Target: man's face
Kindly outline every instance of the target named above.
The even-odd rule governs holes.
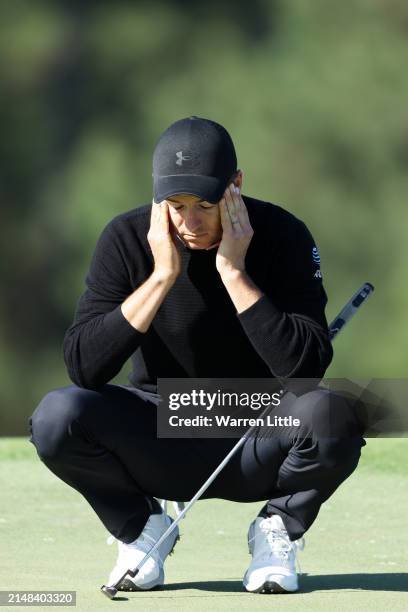
[[[193,195],[183,194],[178,194],[167,199],[169,206],[169,212],[171,220],[178,234],[189,248],[194,249],[205,249],[221,240],[222,232],[222,228],[220,216],[219,204],[212,204]]]
[[[222,227],[219,207],[219,203],[212,204],[193,195],[185,194],[177,194],[167,199],[169,206],[170,217],[174,227],[179,235],[188,247],[192,249],[207,249],[213,245],[217,245],[220,241],[222,237]],[[242,188],[243,173],[239,169],[231,181],[237,186]]]

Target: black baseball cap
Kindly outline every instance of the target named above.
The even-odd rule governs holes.
[[[178,194],[188,194],[195,195],[213,204],[219,202],[229,182],[237,170],[237,160],[234,145],[230,136],[226,129],[218,123],[207,119],[192,116],[177,121],[168,127],[160,137],[156,145],[153,156],[153,193],[155,202],[159,202],[171,196]]]

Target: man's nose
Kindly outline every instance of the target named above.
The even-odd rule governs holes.
[[[193,232],[199,229],[201,224],[200,220],[199,215],[196,211],[192,210],[187,212],[185,217],[185,221],[186,229]]]

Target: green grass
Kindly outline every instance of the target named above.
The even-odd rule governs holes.
[[[0,510],[0,590],[20,589],[77,590],[77,610],[89,612],[122,609],[164,612],[168,610],[266,610],[339,610],[408,610],[408,535],[406,509],[408,505],[407,475],[408,471],[408,439],[368,439],[358,469],[322,507],[318,517],[306,535],[306,549],[298,556],[304,573],[300,579],[301,591],[293,595],[275,596],[253,595],[243,592],[241,580],[250,559],[246,544],[246,530],[261,504],[236,504],[219,500],[201,500],[181,523],[181,541],[166,563],[166,584],[164,589],[147,593],[122,594],[120,602],[108,601],[98,590],[107,577],[116,559],[116,546],[106,546],[107,533],[86,501],[76,492],[53,475],[39,460],[32,445],[24,438],[2,438],[0,442],[0,483],[2,492]]]

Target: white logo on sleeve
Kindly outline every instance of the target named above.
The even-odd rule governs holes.
[[[314,263],[318,266],[320,266],[320,258],[317,247],[315,245],[312,249],[312,258]],[[321,279],[322,277],[320,267],[318,267],[314,274],[314,278],[318,278]]]

